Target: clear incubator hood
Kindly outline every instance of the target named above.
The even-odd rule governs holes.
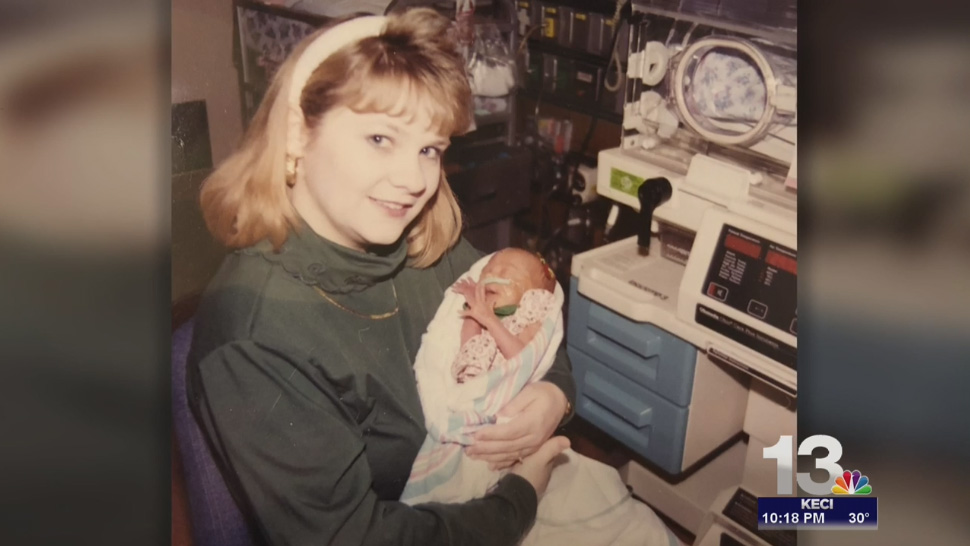
[[[726,172],[749,171],[751,183],[745,194],[760,194],[763,199],[794,209],[796,200],[797,98],[797,38],[794,0],[780,0],[767,10],[763,2],[750,3],[739,0],[699,1],[635,0],[630,35],[630,55],[625,65],[625,101],[621,144],[618,151],[629,158],[655,165],[672,174],[686,176],[699,155],[703,177],[717,177],[716,165],[724,164]],[[600,184],[599,193],[638,208],[638,204],[625,192]]]

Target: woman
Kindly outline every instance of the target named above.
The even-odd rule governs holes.
[[[460,238],[460,212],[442,173],[441,156],[451,137],[471,125],[471,98],[461,59],[447,37],[449,21],[431,11],[418,9],[399,16],[357,18],[317,32],[300,45],[279,70],[238,151],[216,170],[202,189],[201,203],[209,229],[221,242],[238,249],[225,260],[200,303],[189,364],[189,397],[235,497],[252,513],[270,544],[514,544],[533,522],[537,501],[549,479],[550,460],[569,444],[564,437],[549,438],[559,423],[570,416],[575,389],[564,350],[544,380],[524,389],[502,412],[513,420],[481,430],[467,454],[513,470],[485,497],[465,503],[408,506],[397,501],[426,432],[412,367],[422,333],[443,298],[443,291],[481,255]]]

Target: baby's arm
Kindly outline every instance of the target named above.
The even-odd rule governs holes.
[[[468,340],[482,332],[482,326],[477,321],[470,317],[465,317],[463,320],[461,332],[461,345],[464,345]]]
[[[497,348],[507,360],[512,358],[524,349],[529,340],[520,338],[531,329],[533,336],[536,329],[530,327],[525,330],[518,336],[514,335],[504,326],[499,318],[491,312],[487,311],[475,315],[471,309],[465,312],[481,324],[482,327],[488,330],[495,340]]]
[[[503,331],[513,338],[503,347],[503,343],[499,341],[499,337],[493,333],[493,337],[495,337],[497,346],[506,359],[511,359],[524,349],[541,327],[542,323],[536,323],[526,326],[518,335],[514,336],[504,326],[500,321],[498,325]]]
[[[465,296],[469,308],[464,310],[462,315],[465,319],[462,330],[462,343],[466,341],[465,334],[470,319],[482,328],[487,329],[495,340],[498,349],[506,359],[510,359],[519,354],[529,342],[542,325],[537,323],[528,326],[517,335],[512,334],[495,314],[493,310],[488,308],[484,296],[484,285],[467,281],[461,281],[456,285],[455,290]]]

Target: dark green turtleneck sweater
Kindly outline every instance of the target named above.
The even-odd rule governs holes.
[[[197,313],[188,377],[189,400],[221,463],[231,491],[252,511],[269,544],[318,545],[514,545],[535,519],[537,499],[531,484],[517,475],[507,475],[488,496],[461,504],[428,504],[411,507],[397,501],[426,432],[412,367],[422,335],[443,298],[443,292],[482,255],[464,240],[430,269],[405,267],[406,247],[403,243],[383,254],[363,253],[332,244],[306,228],[291,236],[279,254],[262,245],[230,254],[209,286]],[[573,404],[575,389],[566,353],[561,347],[556,362],[545,378],[560,387]]]

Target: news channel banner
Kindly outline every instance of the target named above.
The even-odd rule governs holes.
[[[842,446],[838,440],[829,435],[816,435],[806,438],[798,447],[798,456],[812,456],[816,449],[822,448],[828,452],[824,457],[814,457],[816,469],[827,472],[827,479],[820,483],[813,480],[810,472],[797,472],[797,486],[812,497],[792,496],[792,474],[795,462],[792,452],[792,436],[781,436],[777,444],[763,449],[763,458],[777,460],[777,497],[758,497],[758,530],[876,530],[878,526],[877,497],[871,496],[873,489],[870,479],[859,470],[846,470],[838,463],[842,456]]]

